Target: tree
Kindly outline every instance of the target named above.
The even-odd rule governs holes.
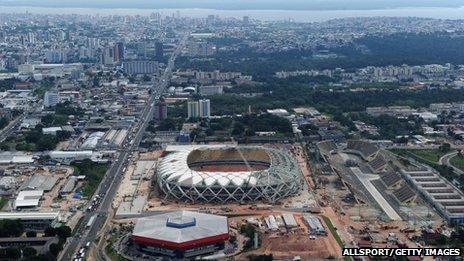
[[[57,256],[62,249],[62,245],[56,243],[52,243],[49,247],[49,250],[52,255]]]
[[[37,236],[37,232],[35,231],[27,231],[26,234],[27,237],[36,237]]]
[[[38,151],[44,151],[51,150],[55,149],[56,145],[58,142],[57,138],[55,136],[51,135],[42,135],[36,144],[36,147]]]
[[[63,141],[69,139],[71,136],[71,132],[67,131],[57,131],[56,136],[59,141]]]
[[[47,237],[54,237],[56,235],[56,231],[55,228],[48,226],[50,227],[47,227],[44,231],[44,236]]]
[[[0,220],[0,237],[19,237],[24,231],[23,226],[20,220]]]
[[[71,236],[72,232],[71,228],[63,225],[55,229],[56,233],[57,236],[62,239],[65,239]]]
[[[1,118],[0,119],[0,129],[2,129],[7,126],[9,122],[7,118],[3,117]]]
[[[446,153],[450,151],[451,149],[451,145],[448,143],[443,143],[443,144],[439,146],[440,153],[441,152]]]
[[[36,255],[37,253],[36,249],[35,249],[31,247],[26,247],[22,249],[22,253],[24,257],[32,257]]]
[[[21,253],[19,249],[14,247],[10,247],[6,248],[0,249],[0,258],[3,258],[17,260],[21,257]]]
[[[231,235],[229,239],[229,242],[233,244],[235,244],[237,241],[237,236],[233,235]]]

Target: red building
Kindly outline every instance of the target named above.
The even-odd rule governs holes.
[[[227,217],[188,211],[177,211],[143,218],[138,220],[131,237],[132,241],[138,246],[139,250],[149,254],[166,256],[180,258],[192,258],[196,256],[214,253],[224,248],[224,243],[229,237]]]

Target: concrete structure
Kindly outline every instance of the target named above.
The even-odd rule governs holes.
[[[15,220],[20,220],[26,230],[42,231],[46,229],[47,227],[52,226],[59,221],[59,212],[0,212],[0,220],[6,220],[4,219]]]
[[[44,191],[42,190],[30,190],[28,191],[20,191],[17,196],[14,203],[14,208],[18,209],[21,208],[31,208],[39,206],[40,199],[42,198]]]
[[[161,192],[168,198],[194,202],[198,201],[209,202],[238,202],[263,200],[272,203],[276,202],[285,197],[296,194],[300,191],[302,179],[298,164],[286,153],[282,151],[265,147],[245,146],[235,147],[219,145],[199,145],[197,146],[169,146],[165,149],[169,153],[159,162],[157,169],[157,182]]]
[[[310,231],[310,234],[317,235],[326,235],[327,233],[325,229],[320,220],[316,216],[304,213],[303,216],[303,218]]]
[[[164,102],[159,102],[155,105],[156,107],[156,112],[155,110],[154,118],[157,120],[162,120],[167,118],[167,104]]]
[[[199,103],[195,101],[191,101],[193,102],[188,102],[187,107],[188,105],[188,118],[199,118],[200,114]]]
[[[426,200],[435,208],[438,213],[451,223],[464,224],[464,194],[457,188],[447,180],[442,177],[438,174],[431,170],[411,171],[401,170],[400,173],[407,182]]]
[[[96,148],[98,143],[100,140],[105,134],[104,132],[92,132],[82,144],[80,147],[80,149],[87,150]]]
[[[199,108],[200,118],[209,118],[211,116],[210,107],[210,100],[208,99],[202,99],[204,100],[199,100]]]
[[[29,164],[34,163],[34,157],[31,155],[24,154],[20,153],[16,153],[12,154],[11,152],[0,153],[0,164]]]
[[[42,128],[42,133],[45,135],[57,135],[55,134],[59,131],[62,131],[62,128],[60,127],[50,127],[46,128]]]
[[[53,159],[59,161],[65,161],[80,160],[89,159],[93,157],[93,152],[91,151],[53,151],[49,153],[49,156]]]
[[[278,116],[283,117],[289,116],[289,112],[287,110],[283,109],[269,109],[268,108],[267,113]]]
[[[201,86],[199,89],[199,93],[202,95],[206,96],[210,95],[221,94],[223,93],[223,89],[224,87],[220,85],[214,85],[210,86]]]
[[[0,238],[0,247],[4,248],[11,247],[25,247],[27,246],[36,248],[40,246],[43,246],[50,243],[55,240],[56,240],[56,237],[6,237],[4,238]]]
[[[21,186],[21,190],[42,190],[46,192],[51,190],[54,187],[58,180],[58,177],[52,176],[47,176],[43,175],[35,174],[26,182]]]
[[[164,53],[164,46],[162,42],[156,42],[155,45],[155,57],[157,61],[163,61]]]
[[[360,140],[348,140],[347,145],[346,152],[351,153],[358,155],[363,159],[367,161],[371,161],[372,160],[376,157],[379,150],[377,146],[373,144],[368,141]]]
[[[47,107],[52,107],[57,105],[59,101],[59,97],[58,93],[54,92],[52,92],[47,91],[44,95],[44,106]]]
[[[224,243],[229,237],[229,233],[227,217],[188,211],[177,211],[138,219],[131,236],[131,240],[138,245],[139,249],[147,253],[166,256],[172,258],[181,258],[190,259],[195,257],[212,253],[224,248]]]
[[[289,228],[299,227],[298,226],[298,225],[293,215],[293,214],[286,213],[282,215],[282,217],[286,227]]]
[[[123,62],[123,64],[124,72],[128,74],[153,74],[157,71],[158,67],[158,63],[154,61],[126,61],[128,62]]]

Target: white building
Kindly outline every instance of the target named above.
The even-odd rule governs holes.
[[[26,190],[18,193],[14,203],[14,208],[35,207],[39,206],[39,202],[43,195],[44,191],[42,190]]]
[[[47,127],[49,128],[44,128],[42,129],[42,133],[45,135],[57,135],[55,134],[59,131],[62,131],[62,128],[60,127]]]
[[[210,109],[210,100],[208,99],[203,99],[203,100],[188,102],[188,118],[208,118],[211,116]]]
[[[207,96],[208,95],[222,94],[223,92],[223,86],[218,85],[214,85],[212,86],[201,86],[200,89],[200,94],[203,95]]]
[[[90,159],[94,156],[92,151],[53,151],[49,153],[49,156],[53,159],[59,161],[66,161],[79,160]]]
[[[129,61],[127,62],[123,62],[123,64],[124,72],[128,74],[151,74],[155,73],[158,68],[158,63],[154,61]]]
[[[191,101],[193,102],[188,102],[188,118],[199,118],[200,114],[199,103],[196,101]]]
[[[201,118],[209,118],[211,116],[210,109],[210,101],[209,99],[205,99],[203,100],[199,100],[199,113]]]
[[[47,107],[52,107],[57,105],[59,101],[59,97],[58,93],[54,92],[49,92],[47,91],[44,96],[44,106]]]

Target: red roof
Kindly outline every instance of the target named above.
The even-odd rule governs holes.
[[[179,243],[172,242],[138,236],[132,235],[131,239],[135,242],[142,245],[156,246],[169,249],[176,250],[180,250],[184,251],[196,247],[218,243],[228,240],[230,234],[226,233],[227,234],[222,234],[214,236]]]

